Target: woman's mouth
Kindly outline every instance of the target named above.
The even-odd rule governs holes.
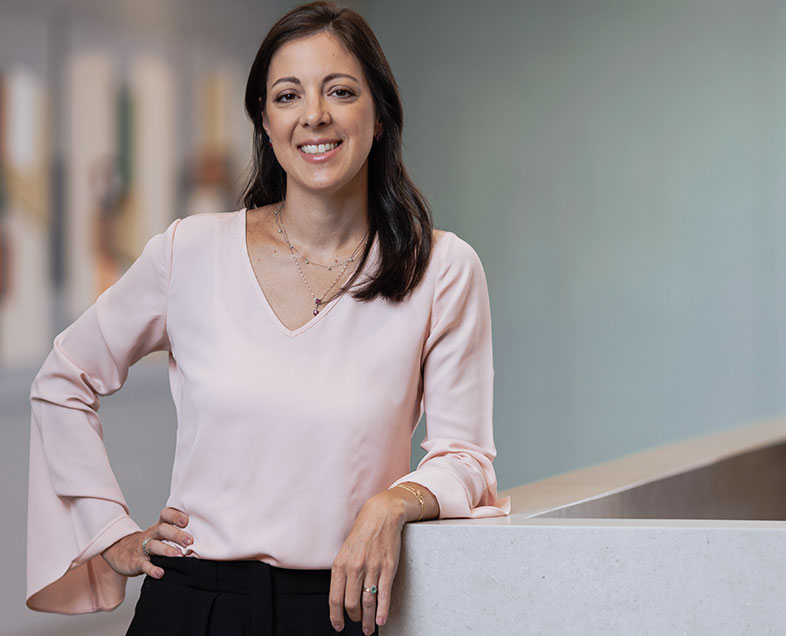
[[[305,144],[298,146],[299,151],[309,160],[321,160],[329,158],[340,146],[342,142],[341,141],[332,142],[315,144]]]

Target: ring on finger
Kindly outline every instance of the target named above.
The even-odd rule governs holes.
[[[152,555],[152,554],[148,548],[147,545],[152,539],[152,537],[148,537],[142,541],[142,548],[143,554],[147,557],[153,556]]]
[[[363,586],[363,592],[366,592],[372,594],[377,594],[378,590],[377,586],[376,585],[372,585],[368,587]]]

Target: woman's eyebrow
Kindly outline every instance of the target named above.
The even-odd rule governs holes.
[[[334,73],[327,75],[323,80],[323,84],[339,78],[346,78],[350,79],[359,84],[360,83],[358,79],[351,75],[346,73]]]
[[[291,82],[296,84],[300,84],[301,83],[299,79],[297,77],[293,76],[286,76],[288,77],[283,77],[276,80],[271,86],[272,89],[275,86],[280,83],[287,82]]]
[[[348,78],[359,84],[360,84],[359,80],[350,74],[346,73],[331,73],[323,78],[323,84],[339,78]],[[280,83],[289,82],[300,85],[301,81],[295,76],[287,76],[285,77],[281,77],[271,84],[271,89]]]

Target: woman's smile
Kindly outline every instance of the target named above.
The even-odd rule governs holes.
[[[319,163],[327,161],[336,155],[342,143],[340,140],[336,141],[322,140],[310,140],[298,145],[298,149],[305,159],[310,162]]]

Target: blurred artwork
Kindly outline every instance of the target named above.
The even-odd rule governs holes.
[[[41,79],[25,68],[17,67],[0,76],[0,362],[7,364],[24,363],[38,356],[49,339],[49,298],[50,294],[48,240],[50,230],[48,172],[49,143],[46,90]]]
[[[250,158],[252,130],[243,110],[246,60],[227,55],[201,57],[188,46],[179,50],[136,43],[121,29],[116,40],[83,24],[74,28],[75,39],[48,43],[62,52],[52,68],[47,57],[37,59],[37,71],[7,63],[0,67],[0,366],[37,364],[51,347],[53,336],[88,308],[102,292],[118,280],[156,233],[162,232],[177,215],[236,210],[244,172]]]
[[[130,193],[126,248],[131,261],[140,254],[145,244],[154,234],[162,232],[177,215],[177,139],[176,95],[173,78],[174,72],[165,60],[145,55],[132,60],[129,79],[131,105],[128,127],[130,148],[122,153],[130,170]]]
[[[10,242],[7,237],[7,230],[5,226],[4,219],[7,212],[6,166],[7,160],[6,142],[5,109],[5,84],[4,79],[0,74],[0,311],[2,311],[3,303],[10,289]]]
[[[109,56],[101,51],[77,53],[66,62],[67,137],[66,152],[66,199],[67,221],[65,225],[66,306],[70,316],[78,316],[94,301],[104,284],[120,270],[116,245],[112,243],[121,214],[122,186],[118,183],[116,133],[118,126],[117,92],[118,80],[116,70]],[[100,249],[96,249],[97,243],[103,243]]]
[[[89,185],[93,207],[93,245],[96,273],[96,295],[101,293],[115,282],[123,272],[129,260],[124,247],[127,243],[127,232],[123,232],[125,219],[128,215],[126,211],[130,181],[130,148],[131,102],[127,86],[120,86],[115,94],[115,152],[96,159],[90,168]]]
[[[74,314],[88,306],[99,294],[116,281],[139,254],[150,237],[164,230],[176,213],[174,94],[170,70],[162,61],[147,57],[131,60],[127,77],[122,77],[116,64],[105,54],[84,54],[74,59],[71,68],[71,155],[68,162],[71,199],[69,207],[69,239],[68,252],[73,273],[69,273],[72,310]]]
[[[203,75],[198,83],[197,97],[198,113],[198,126],[195,132],[196,148],[186,167],[184,183],[186,191],[186,207],[189,214],[233,210],[236,206],[237,198],[241,185],[238,181],[238,148],[243,148],[243,144],[238,142],[238,121],[241,125],[240,138],[251,139],[251,128],[244,125],[246,119],[242,111],[243,97],[242,79],[230,69],[212,69]]]
[[[90,186],[94,206],[92,228],[96,275],[96,295],[101,293],[115,282],[123,272],[126,259],[123,252],[122,218],[127,197],[127,183],[123,181],[118,159],[112,155],[96,161],[91,167]]]

